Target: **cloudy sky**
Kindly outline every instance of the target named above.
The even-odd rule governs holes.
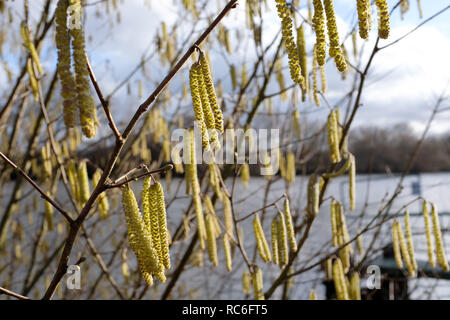
[[[423,129],[438,95],[445,91],[450,95],[450,64],[448,56],[450,49],[450,10],[448,10],[393,46],[379,52],[375,58],[362,99],[363,105],[355,120],[355,125],[371,125],[390,126],[407,121],[418,132]],[[165,21],[170,31],[172,24],[187,24],[178,35],[178,43],[182,42],[190,31],[192,26],[190,16],[181,22],[179,12],[174,3],[182,0],[118,0],[118,11],[111,10],[112,17],[120,14],[120,24],[111,25],[110,18],[106,18],[105,5],[94,5],[99,1],[89,0],[86,9],[86,33],[92,39],[88,43],[88,53],[104,92],[109,93],[134,69],[144,55],[148,56],[153,51],[155,35],[160,29],[161,22]],[[125,85],[112,99],[113,113],[125,122],[141,100],[137,95],[137,82],[143,80],[145,92],[150,93],[157,82],[163,78],[168,69],[156,58],[151,58],[147,64],[151,79],[144,78],[140,71],[131,80],[133,95],[128,97]],[[391,16],[391,37],[380,42],[380,46],[388,44],[405,34],[429,17],[450,4],[449,0],[438,0],[422,1],[424,19],[419,18],[416,0],[410,0],[410,9],[401,20],[399,10]],[[339,32],[342,39],[350,30],[356,22],[355,0],[335,0]],[[326,66],[329,89],[326,96],[332,105],[351,87],[351,76],[343,82],[331,60]],[[210,53],[215,79],[223,79],[224,91],[232,96],[228,70],[222,56],[223,50],[212,46]],[[275,1],[267,0],[267,9],[264,14],[263,42],[269,42],[279,30],[281,24],[276,14]],[[231,37],[234,50],[226,59],[239,65],[244,60],[251,66],[256,56],[254,49],[244,42],[238,43],[236,37]],[[222,21],[230,31],[245,29],[245,6],[242,0],[241,5]],[[219,12],[218,7],[225,5],[226,0],[211,0],[195,30],[199,32],[205,28],[207,22],[204,18]],[[442,112],[438,116],[432,129],[433,133],[449,132],[450,112]],[[363,66],[366,61],[376,38],[376,19],[369,41],[365,42],[358,38],[359,46],[364,45]],[[185,68],[170,86],[173,95],[180,91],[180,80],[187,81],[187,72]],[[54,67],[55,49],[44,50],[42,54],[48,68]],[[38,18],[42,0],[32,0],[30,4],[31,18]],[[325,118],[328,109],[323,107],[307,116]],[[22,16],[21,1],[16,1],[14,11],[17,18]],[[312,49],[315,38],[309,29],[307,33],[307,45]],[[311,102],[297,105],[300,111],[311,110]],[[4,70],[0,66],[0,80],[4,89],[6,79]],[[306,16],[306,0],[300,0],[300,12]],[[14,71],[14,57],[9,57],[4,53],[2,58],[9,61]],[[278,88],[275,82],[267,91],[276,92]],[[351,51],[351,38],[344,44]],[[388,0],[389,5],[393,6],[397,0]],[[450,107],[450,100],[444,106]]]

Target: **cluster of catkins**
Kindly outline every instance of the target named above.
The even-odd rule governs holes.
[[[77,115],[79,115],[79,121],[84,135],[88,138],[92,138],[96,135],[98,123],[94,99],[89,91],[90,85],[89,74],[86,57],[84,33],[80,24],[75,24],[68,29],[68,12],[70,7],[74,20],[81,18],[81,4],[80,0],[59,0],[57,6],[55,14],[56,30],[56,44],[58,52],[58,74],[61,84],[61,94],[63,98],[63,116],[65,125],[69,128],[75,127],[77,123]],[[73,60],[74,74],[72,71],[72,58]]]
[[[372,26],[372,12],[370,0],[357,0],[357,9],[358,15],[359,33],[361,38],[367,39]],[[389,11],[388,7],[387,0],[375,0],[375,4],[377,8],[379,21],[378,22],[378,36],[383,39],[387,39],[389,37],[390,27],[390,20]]]
[[[199,61],[193,64],[190,70],[189,77],[193,107],[195,116],[195,121],[201,126],[202,144],[203,149],[208,150],[211,142],[216,149],[220,147],[218,139],[218,133],[224,133],[223,116],[222,111],[218,103],[210,68],[206,57],[203,52],[200,52]]]
[[[144,279],[149,286],[153,284],[153,275],[162,282],[166,282],[165,270],[170,268],[169,238],[163,188],[159,182],[153,182],[153,177],[145,179],[142,194],[143,214],[141,214],[139,207],[132,189],[126,185],[121,188],[122,192],[122,202],[128,229],[128,237],[130,245],[137,258],[139,267],[142,275]]]
[[[392,227],[392,231],[394,255],[398,268],[403,268],[403,261],[406,266],[410,275],[413,276],[417,275],[418,268],[415,257],[409,214],[407,210],[404,215],[404,220],[405,232],[404,234],[400,223],[396,220],[394,221]],[[432,231],[431,227],[427,201],[423,200],[423,213],[425,225],[425,232],[427,241],[429,264],[434,268],[436,265],[434,257],[434,251],[436,254],[436,259],[441,268],[449,272],[449,265],[446,256],[440,226],[438,213],[434,204],[431,204],[431,217],[433,225]],[[434,234],[434,245],[433,244],[432,233]],[[434,249],[435,244],[436,248]]]

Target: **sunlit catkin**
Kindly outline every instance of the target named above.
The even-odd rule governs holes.
[[[307,52],[304,34],[304,29],[302,24],[297,30],[297,46],[300,64],[301,70],[301,74],[305,82],[303,87],[302,88],[302,101],[306,101],[306,96],[308,92],[309,88],[309,81]]]
[[[445,271],[449,271],[449,265],[447,260],[444,246],[441,232],[439,218],[438,213],[436,207],[434,203],[431,204],[432,208],[431,213],[433,224],[433,230],[436,247],[436,259],[441,268],[445,270]]]
[[[392,226],[392,231],[393,247],[394,255],[396,263],[398,268],[401,269],[403,268],[403,262],[401,256],[401,251],[400,247],[399,236],[397,226],[398,225],[394,224]]]
[[[398,237],[402,258],[405,263],[405,264],[408,269],[408,273],[412,276],[414,275],[414,268],[411,262],[403,231],[398,221],[396,220],[395,219],[394,223],[397,229]]]
[[[355,209],[355,205],[356,187],[356,181],[355,183],[356,175],[356,168],[355,157],[352,155],[350,155],[350,164],[348,176],[349,176],[349,193],[350,209],[351,211]]]
[[[59,0],[55,11],[56,33],[56,45],[58,52],[58,59],[57,70],[61,85],[61,95],[63,99],[63,117],[65,125],[69,128],[76,126],[77,116],[77,107],[75,102],[76,98],[75,81],[71,69],[71,60],[70,37],[67,25],[67,13],[69,2],[69,0]]]
[[[87,202],[90,196],[90,190],[88,174],[85,160],[79,163],[77,174],[80,194],[79,193],[80,198],[80,202],[83,207],[86,202]]]
[[[160,246],[159,245],[160,252],[158,252],[159,258],[161,263],[163,263],[166,269],[170,269],[169,239],[168,235],[167,222],[167,218],[165,206],[164,193],[162,186],[159,182],[157,182],[149,186],[149,199],[152,205],[155,209],[151,211],[151,215],[155,214],[156,217],[151,216],[152,224],[152,238],[153,236],[154,221],[156,218],[158,227]],[[156,241],[154,237],[154,241]]]
[[[301,130],[300,115],[300,111],[297,109],[292,112],[292,127],[295,138],[299,140],[301,139]]]
[[[287,236],[286,223],[283,214],[280,212],[278,212],[277,234],[277,238],[279,255],[279,261],[280,267],[283,266],[287,264],[289,259],[288,242]]]
[[[257,300],[264,300],[263,286],[263,282],[262,273],[260,268],[254,265],[253,269],[254,269],[252,273],[251,273],[254,292],[254,299]]]
[[[214,222],[212,216],[208,215],[207,215],[205,223],[206,224],[207,242],[207,248],[209,260],[212,262],[215,267],[218,266],[218,258],[217,253],[216,238]]]
[[[193,65],[190,70],[189,76],[189,80],[191,92],[191,96],[194,110],[195,120],[200,127],[202,138],[202,145],[203,149],[209,149],[209,139],[203,112],[199,86],[198,81],[199,74],[198,73],[198,65]]]
[[[53,206],[48,201],[44,200],[45,214],[45,220],[47,227],[48,230],[53,230],[54,228],[54,217],[53,219],[54,213]],[[48,196],[51,196],[49,195],[51,194],[47,193]]]
[[[343,266],[341,260],[338,258],[334,260],[333,267],[333,278],[336,291],[337,299],[340,300],[349,300],[347,284],[345,278],[345,276]]]
[[[102,219],[106,219],[109,209],[109,202],[105,192],[102,192],[98,197],[98,206],[101,220]],[[97,188],[96,187],[101,176],[101,172],[100,170],[96,170],[92,177],[93,188]]]
[[[320,179],[314,174],[312,174],[309,179],[308,181],[307,198],[307,213],[310,218],[314,218],[318,214],[319,210],[320,192]]]
[[[278,225],[276,217],[275,217],[272,222],[271,225],[271,231],[272,249],[273,261],[275,264],[279,264],[279,260],[278,239]]]
[[[423,202],[423,213],[424,219],[425,231],[427,242],[427,247],[428,259],[430,264],[433,269],[436,265],[434,257],[434,246],[433,242],[432,235],[430,220],[428,208],[426,199]]]
[[[358,272],[354,272],[351,277],[350,280],[350,289],[349,287],[350,298],[353,300],[361,300],[360,280]]]
[[[313,21],[313,27],[316,34],[316,53],[317,61],[319,66],[323,66],[325,64],[326,52],[325,28],[325,21],[324,10],[322,0],[313,0],[314,12]]]
[[[313,90],[312,94],[313,94],[314,101],[317,107],[321,106],[320,105],[319,93],[318,84],[318,71],[317,52],[317,47],[315,44],[313,51],[313,63],[312,67],[313,83]]]
[[[327,133],[330,159],[331,163],[337,163],[341,161],[341,157],[339,148],[338,129],[336,114],[335,110],[332,110],[329,115],[328,117],[327,126]]]
[[[232,256],[231,251],[230,242],[228,234],[224,234],[223,239],[224,250],[225,254],[226,266],[227,269],[230,273],[232,270]]]
[[[378,16],[378,33],[379,37],[383,39],[387,39],[389,37],[390,27],[390,22],[389,11],[388,7],[387,0],[375,0],[376,8],[377,6]]]
[[[412,236],[410,221],[410,216],[408,211],[405,211],[404,219],[405,229],[405,234],[407,243],[407,247],[410,259],[410,260],[415,271],[417,271],[418,268],[417,263],[415,257],[413,241]]]
[[[330,218],[331,222],[332,240],[332,244],[334,247],[338,247],[338,239],[339,235],[338,234],[338,230],[337,226],[338,220],[336,216],[336,201],[333,199],[332,199],[330,207]]]
[[[290,207],[289,199],[285,197],[284,206],[283,204],[284,209],[284,213],[285,217],[286,225],[288,240],[291,252],[295,252],[297,249],[297,243],[296,241],[294,228]]]
[[[281,18],[282,30],[282,35],[288,56],[289,62],[289,68],[292,80],[303,88],[305,87],[304,79],[301,73],[300,61],[299,60],[298,51],[294,40],[292,27],[292,21],[289,10],[286,3],[286,0],[275,0],[278,12],[279,17]]]
[[[370,9],[370,0],[357,0],[358,23],[359,27],[359,34],[362,39],[367,39],[369,34],[370,28],[370,16],[368,12]]]
[[[75,74],[75,81],[77,92],[76,102],[80,113],[80,122],[83,134],[88,138],[93,138],[97,132],[96,109],[94,99],[89,93],[90,85],[89,73],[86,61],[85,40],[83,30],[81,26],[70,28],[70,32],[72,39],[73,55],[73,59]],[[75,15],[82,12],[81,0],[70,0],[70,5],[74,8],[73,13]],[[75,19],[79,17],[74,17]]]
[[[258,250],[260,255],[263,260],[263,261],[267,262],[271,261],[271,256],[268,244],[261,224],[260,219],[258,214],[255,214],[254,221],[253,219],[253,224],[254,232]]]
[[[252,280],[251,276],[248,272],[244,270],[242,274],[242,290],[244,294],[248,295],[251,293],[252,283],[251,285]]]
[[[334,11],[333,0],[324,0],[324,4],[327,22],[327,27],[328,35],[330,43],[329,50],[329,55],[334,58],[337,67],[340,72],[346,71],[346,63],[341,50],[338,31],[337,28],[336,19]]]
[[[249,187],[248,186],[248,183],[250,179],[250,173],[249,166],[247,162],[246,161],[243,165],[242,164],[240,176],[241,174],[241,180],[245,188]]]
[[[218,103],[216,93],[214,87],[213,79],[208,61],[203,53],[200,53],[200,58],[201,70],[203,77],[204,82],[208,96],[209,102],[215,117],[215,128],[219,133],[223,133],[224,130],[223,117],[222,111]]]
[[[287,155],[286,168],[286,181],[290,186],[295,180],[296,173],[295,160],[295,155],[293,152],[289,152]]]
[[[138,205],[133,192],[128,186],[124,186],[121,188],[122,194],[122,203],[126,219],[128,231],[128,237],[130,245],[137,258],[140,270],[143,277],[149,286],[153,283],[152,278],[152,274],[154,274],[163,282],[165,281],[165,277],[159,261],[158,254],[152,245],[152,239],[148,229],[147,229],[140,213]]]
[[[43,70],[41,64],[40,65],[39,55],[37,51],[33,41],[31,37],[30,31],[26,25],[27,24],[24,20],[21,24],[21,35],[24,41],[24,45],[28,50],[30,54],[31,58],[36,66],[37,70],[41,76],[43,74]]]

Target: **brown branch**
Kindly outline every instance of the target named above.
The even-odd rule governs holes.
[[[20,300],[32,300],[28,297],[24,296],[21,295],[6,289],[2,287],[0,287],[0,294],[3,294],[11,296],[16,298]]]

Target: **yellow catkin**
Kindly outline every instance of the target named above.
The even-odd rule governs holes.
[[[198,66],[193,65],[190,70],[189,77],[189,81],[190,85],[192,102],[194,111],[195,119],[200,127],[202,138],[202,146],[206,151],[209,147],[209,139],[203,112],[200,91],[198,83]]]
[[[89,73],[86,62],[85,39],[83,30],[80,24],[80,27],[75,27],[70,29],[70,33],[72,38],[73,56],[75,75],[76,92],[77,92],[76,102],[80,113],[80,122],[83,134],[88,138],[93,138],[97,132],[96,109],[94,99],[89,93],[90,87]],[[70,4],[74,9],[74,15],[76,11],[81,14],[82,8],[80,0],[70,0]]]
[[[220,179],[219,174],[220,176],[220,171],[214,163],[212,163],[208,165],[209,171],[209,181],[217,197],[221,202],[222,200],[222,192],[220,188]]]
[[[245,188],[248,188],[248,183],[250,179],[250,172],[248,163],[244,163],[242,166],[241,171],[241,180]]]
[[[434,257],[434,247],[433,243],[431,227],[429,213],[427,203],[424,199],[423,204],[423,212],[425,228],[425,232],[427,241],[427,248],[428,258],[430,265],[434,268],[436,265]]]
[[[214,87],[213,79],[208,61],[202,52],[200,55],[200,61],[203,78],[206,88],[210,105],[214,114],[215,120],[215,127],[219,133],[223,133],[224,130],[223,117],[222,111],[218,103],[216,93]]]
[[[289,185],[291,185],[293,182],[294,184],[296,174],[295,161],[295,155],[293,152],[289,152],[287,155],[286,168],[286,180]]]
[[[271,224],[271,231],[272,249],[273,261],[275,264],[279,264],[279,260],[278,239],[278,225],[277,220],[278,219],[274,218]]]
[[[216,241],[215,228],[213,218],[209,215],[207,215],[205,223],[206,223],[207,243],[207,248],[209,259],[213,264],[215,267],[218,266],[218,261],[217,250]]]
[[[248,295],[251,293],[252,287],[251,281],[252,281],[251,275],[246,271],[244,270],[242,274],[242,289],[244,294]]]
[[[337,223],[338,219],[336,217],[336,202],[334,199],[331,201],[330,210],[331,228],[332,234],[332,244],[334,247],[338,247],[338,234]]]
[[[411,262],[403,231],[398,221],[393,221],[396,226],[398,235],[398,239],[400,247],[402,258],[405,263],[405,264],[408,269],[409,274],[412,276],[414,275],[414,267]]]
[[[39,100],[39,89],[38,84],[33,68],[32,61],[31,59],[27,59],[27,65],[26,63],[27,72],[29,76],[30,84],[32,91],[35,102]]]
[[[323,177],[330,178],[334,178],[338,177],[342,175],[349,170],[352,162],[352,157],[354,157],[353,155],[349,154],[347,157],[346,161],[342,167],[337,171],[332,173],[327,173],[323,174]]]
[[[355,273],[353,273],[350,279],[350,298],[353,300],[361,300],[360,280],[359,275],[356,271]]]
[[[316,216],[318,214],[319,210],[320,185],[320,181],[315,174],[312,174],[309,179],[308,183],[307,198],[308,203],[307,204],[307,212],[309,217],[312,218]]]
[[[137,202],[133,192],[128,186],[124,186],[121,188],[122,194],[122,204],[126,219],[128,231],[128,237],[130,245],[137,258],[140,270],[143,277],[148,285],[152,285],[153,281],[152,278],[152,274],[156,275],[160,281],[164,282],[166,279],[163,271],[162,266],[159,262],[158,254],[154,248],[153,248],[151,235],[149,231],[146,227],[139,210]]]
[[[109,203],[105,191],[98,196],[98,206],[101,220],[102,219],[106,219],[109,209]],[[92,177],[93,188],[97,188],[96,187],[101,176],[101,172],[100,170],[96,170]]]
[[[230,68],[230,74],[232,85],[233,90],[235,90],[237,86],[237,82],[236,67],[233,65],[231,65]]]
[[[349,300],[347,284],[345,278],[345,276],[343,266],[341,261],[339,258],[334,261],[333,266],[333,278],[335,286],[337,298],[339,300]]]
[[[159,234],[160,246],[160,255],[158,252],[161,261],[166,269],[170,269],[170,265],[169,240],[167,224],[167,216],[165,207],[164,192],[162,186],[158,181],[149,187],[149,199],[151,202],[151,204],[155,209],[157,216]],[[153,227],[153,221],[152,224]]]
[[[352,212],[355,208],[356,185],[355,179],[356,175],[356,168],[355,157],[351,155],[350,158],[350,166],[348,175],[349,177],[349,193],[350,209]]]
[[[327,133],[329,149],[330,161],[333,163],[337,163],[341,161],[340,150],[339,151],[338,127],[336,114],[335,110],[332,110],[329,115],[328,117],[327,126]]]
[[[363,238],[362,234],[360,234],[360,230],[359,230],[356,232],[361,235],[356,238],[356,245],[358,252],[359,255],[362,256],[364,252],[363,239]]]
[[[341,49],[337,27],[335,14],[334,11],[333,0],[324,0],[324,4],[327,21],[327,27],[328,35],[330,43],[329,52],[330,57],[334,58],[336,66],[340,72],[344,72],[347,67],[346,62]]]
[[[352,34],[352,44],[353,54],[354,58],[357,58],[358,53],[357,40],[357,35],[354,31]]]
[[[288,7],[285,0],[275,0],[277,5],[278,14],[281,19],[282,29],[282,35],[288,56],[289,62],[289,68],[292,80],[303,88],[304,88],[305,84],[304,78],[303,78],[297,49],[294,40],[292,28],[292,21]]]
[[[83,161],[79,164],[77,174],[78,179],[80,202],[83,206],[88,200],[90,196],[90,190],[88,174],[87,170],[86,163],[87,162]]]
[[[235,239],[234,232],[234,226],[232,213],[230,199],[225,195],[224,194],[222,198],[223,200],[223,211],[225,227],[225,231],[229,238],[234,239]]]
[[[255,216],[253,221],[253,225],[257,246],[260,255],[263,260],[263,261],[267,262],[271,261],[271,256],[268,244],[261,224],[260,219],[258,214],[255,214]]]
[[[40,65],[39,55],[33,42],[31,38],[31,36],[30,32],[27,27],[25,22],[24,20],[21,24],[21,34],[24,41],[24,46],[29,50],[31,58],[36,66],[37,69],[40,75],[44,74],[41,64]]]
[[[287,234],[287,233],[285,220],[283,215],[280,211],[278,214],[277,231],[277,237],[279,256],[279,261],[280,267],[283,266],[288,263],[289,257]]]
[[[436,259],[441,268],[445,270],[445,271],[449,271],[449,265],[447,260],[444,246],[441,232],[439,218],[438,213],[436,207],[434,203],[432,203],[432,208],[431,213],[433,224],[433,230],[436,247]]]
[[[369,13],[370,7],[370,0],[357,0],[358,23],[359,27],[359,34],[362,39],[367,39],[369,34],[370,28],[370,20],[369,22],[370,17]]]
[[[374,0],[377,8],[379,21],[378,19],[378,33],[379,37],[383,39],[387,39],[389,37],[390,29],[390,23],[389,10],[387,2],[387,0]]]
[[[252,281],[254,292],[254,299],[257,300],[264,300],[263,286],[263,282],[262,273],[260,268],[256,266],[253,267],[254,270],[251,275],[252,277]]]
[[[284,209],[285,219],[289,245],[290,246],[290,250],[293,252],[297,251],[297,243],[296,241],[294,228],[290,207],[289,199],[287,198],[286,198],[283,205]]]
[[[310,292],[309,297],[308,299],[311,300],[317,300],[317,297],[314,289],[312,288]]]
[[[209,99],[207,89],[202,73],[202,68],[200,64],[196,63],[194,66],[197,70],[198,78],[197,76],[200,95],[201,101],[205,124],[209,134],[210,142],[217,148],[218,141],[217,132],[215,126],[215,118]]]
[[[319,66],[323,66],[325,63],[326,54],[325,25],[324,9],[323,7],[322,0],[313,0],[314,11],[314,15],[312,21],[314,30],[316,34],[316,46],[315,44],[316,51],[316,55],[317,61]]]
[[[224,250],[225,254],[226,266],[228,271],[231,272],[232,270],[232,256],[231,251],[230,242],[228,234],[224,234],[223,239]]]
[[[292,116],[292,127],[295,138],[297,138],[299,141],[301,138],[301,128],[300,115],[300,111],[297,109],[293,111]]]
[[[195,149],[195,143],[194,134],[192,129],[189,134],[187,145],[188,146],[187,151],[190,156],[189,174],[188,175],[190,179],[189,183],[192,189],[193,199],[196,214],[199,236],[201,243],[202,247],[205,247],[202,244],[205,239],[206,241],[206,229],[203,211],[200,195],[200,187],[197,174],[196,154]]]
[[[397,226],[395,223],[392,226],[392,227],[393,248],[395,260],[398,268],[401,269],[403,268],[403,263],[401,255],[401,251],[400,247],[399,236]]]
[[[77,112],[77,107],[75,102],[76,98],[75,81],[71,70],[70,37],[67,27],[67,11],[69,3],[69,0],[59,0],[55,11],[56,33],[56,45],[58,52],[58,61],[57,70],[61,85],[61,95],[63,99],[63,117],[66,127],[71,128],[76,126]]]
[[[45,214],[45,220],[47,227],[48,230],[53,230],[54,228],[54,217],[53,219],[54,213],[53,207],[48,201],[44,200]],[[51,196],[49,195],[51,194],[47,193],[48,196]]]
[[[421,0],[417,0],[417,4],[419,13],[419,16],[422,20],[423,16],[423,12],[421,4]]]
[[[318,93],[319,93],[318,84],[318,70],[317,53],[317,49],[316,51],[317,46],[315,44],[313,51],[313,64],[312,68],[313,78],[313,95],[314,101],[317,107],[321,106],[320,105],[320,101]]]
[[[404,219],[405,229],[405,234],[407,243],[407,247],[410,259],[410,260],[415,271],[417,271],[418,267],[416,262],[414,248],[412,236],[410,221],[410,216],[408,211],[405,211]]]
[[[303,25],[297,29],[297,46],[300,64],[301,70],[301,74],[305,82],[304,86],[302,88],[302,101],[306,101],[306,96],[308,92],[309,86],[309,81],[307,51],[305,42],[304,31]]]

